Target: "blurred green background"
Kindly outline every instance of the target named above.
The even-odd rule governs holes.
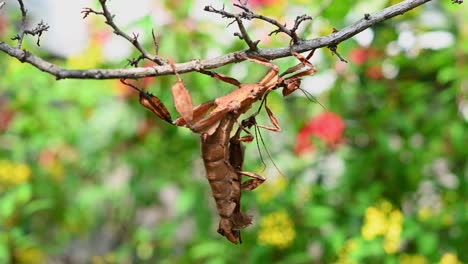
[[[319,70],[315,76],[304,78],[302,87],[313,94],[320,104],[310,101],[299,91],[284,99],[278,92],[269,96],[269,104],[283,129],[280,133],[261,131],[272,158],[284,175],[279,174],[260,145],[267,167],[262,164],[255,141],[247,146],[245,169],[265,176],[268,180],[257,189],[243,194],[243,210],[254,216],[254,224],[242,231],[243,243],[235,246],[216,233],[218,220],[200,156],[199,137],[187,129],[173,127],[163,122],[138,104],[137,94],[117,81],[66,80],[56,81],[53,77],[0,53],[0,263],[237,263],[241,260],[246,263],[436,263],[451,264],[468,262],[468,76],[468,41],[467,4],[453,5],[446,0],[431,2],[406,14],[380,24],[339,45],[338,51],[350,61],[342,63],[326,49],[319,50],[312,60]],[[128,2],[113,0],[108,7],[117,13],[116,22],[127,32],[141,32],[140,40],[151,50],[151,28],[161,35],[159,54],[177,62],[210,57],[246,48],[244,43],[232,35],[236,26],[225,27],[230,21],[202,11],[205,1],[138,1],[130,8]],[[114,36],[101,17],[92,16],[81,22],[80,7],[71,11],[70,19],[78,17],[85,36],[81,46],[64,52],[73,40],[58,47],[51,45],[68,39],[62,35],[74,30],[54,31],[54,11],[26,6],[39,12],[35,19],[51,23],[51,30],[43,35],[41,48],[35,47],[35,39],[29,38],[24,47],[59,65],[70,68],[123,68],[126,59],[139,55],[128,44]],[[339,29],[361,18],[364,13],[372,13],[398,1],[320,1],[250,0],[254,10],[291,24],[297,14],[308,13],[315,19],[302,27],[302,38],[311,38],[329,34],[334,26]],[[232,87],[200,74],[181,75],[196,104],[232,92]],[[177,80],[172,76],[142,79],[137,84],[158,96],[176,117],[169,89]],[[247,24],[252,38],[261,40],[260,47],[285,47],[289,41],[284,35],[267,36],[274,28],[258,20]],[[16,1],[10,1],[0,14],[0,40],[14,44],[10,39],[17,31],[19,15]],[[245,82],[257,82],[268,71],[260,66],[245,62],[216,70]],[[282,70],[296,64],[294,57],[274,61]],[[268,124],[268,118],[263,113],[258,123]],[[329,2],[325,11],[315,15]],[[221,1],[213,7],[223,7]]]

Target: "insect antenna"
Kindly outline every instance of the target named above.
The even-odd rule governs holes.
[[[326,107],[322,104],[320,102],[317,98],[308,91],[304,89],[299,87],[298,89],[302,92],[309,101],[317,103],[321,106],[322,106],[322,108],[326,110]]]
[[[120,79],[120,82],[125,85],[130,87],[141,93],[147,93],[147,92],[130,83],[125,81],[127,80],[125,79]]]
[[[263,106],[266,105],[267,94],[266,94],[261,101],[260,105],[257,111],[250,116],[246,119],[242,121],[242,126],[245,127],[249,128],[253,126],[254,128],[254,132],[256,139],[257,148],[263,165],[263,170],[265,170],[266,166],[260,146],[259,139],[263,146],[269,158],[278,172],[280,173],[280,175],[284,176],[284,175],[274,161],[268,149],[261,133],[260,128],[257,123],[256,118],[256,117],[260,112]]]
[[[258,128],[256,125],[256,121],[255,116],[259,113],[257,112],[242,121],[239,125],[246,133],[250,134],[252,133],[248,130],[246,129],[250,129],[253,125],[254,129],[254,137],[257,138],[259,133]],[[266,168],[266,164],[263,157],[260,147],[259,141],[257,140],[256,139],[256,144],[257,148],[261,161],[263,165],[262,171],[264,171]]]
[[[255,122],[255,132],[257,135],[257,130],[261,142],[269,158],[276,169],[284,178],[285,176],[276,164],[273,159],[270,152],[267,147],[263,138],[262,134],[260,133],[260,129]],[[262,158],[262,161],[266,169],[266,165]],[[258,138],[257,140],[257,146],[258,144]],[[261,153],[260,150],[259,148],[259,152]],[[261,154],[259,155],[261,156]]]

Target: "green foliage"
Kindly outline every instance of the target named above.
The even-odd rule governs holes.
[[[0,53],[0,263],[40,263],[66,259],[96,263],[237,263],[339,263],[463,263],[468,261],[467,244],[468,217],[467,213],[468,137],[466,83],[468,43],[466,29],[466,4],[454,8],[447,0],[417,10],[374,28],[374,40],[369,47],[362,47],[353,39],[340,44],[338,51],[351,62],[345,65],[324,48],[312,59],[319,70],[315,76],[305,78],[303,87],[313,92],[326,83],[306,82],[330,70],[336,79],[331,87],[316,98],[325,108],[309,101],[298,92],[284,99],[278,92],[269,96],[269,104],[282,127],[282,133],[261,131],[273,159],[284,175],[276,170],[259,142],[266,164],[265,170],[254,142],[247,146],[245,169],[266,176],[268,180],[255,191],[242,193],[243,210],[254,215],[254,223],[242,232],[243,245],[232,245],[216,233],[218,220],[200,156],[198,137],[187,129],[173,127],[159,120],[137,102],[137,95],[116,81],[56,80],[32,67]],[[205,17],[216,17],[219,21],[189,19],[196,4],[183,0],[181,5],[165,4],[173,19],[158,30],[164,31],[159,54],[181,61],[244,48],[242,41],[226,33],[227,21],[208,13]],[[346,122],[342,141],[331,145],[315,134],[312,149],[301,156],[294,152],[298,134],[309,120],[323,112],[334,112]],[[406,27],[417,35],[436,30],[448,31],[454,37],[454,44],[438,50],[424,49],[415,44],[406,50],[388,52]],[[232,91],[233,87],[196,73],[181,75],[196,103],[205,102]],[[333,4],[306,29],[319,31],[305,34],[326,34],[349,23],[343,18],[358,10],[351,0],[348,4]],[[245,82],[259,80],[267,70],[250,62],[223,67],[217,70]],[[175,77],[159,77],[149,81],[147,88],[161,99],[175,116],[169,88],[175,83]],[[284,15],[295,8],[318,10],[317,3],[306,1],[274,1],[275,5],[257,8],[271,13]],[[65,66],[121,67],[96,58],[90,59],[84,56],[55,62]],[[449,23],[434,28],[422,22],[426,12],[436,10]],[[266,36],[271,28],[255,21],[250,28]],[[150,30],[154,25],[148,16],[132,24]],[[280,35],[270,43],[263,37],[260,45],[288,45]],[[275,61],[283,70],[297,62],[293,58]],[[395,1],[376,1],[368,7],[372,12]],[[258,123],[268,124],[268,118],[262,113]],[[356,5],[369,5],[366,0]]]

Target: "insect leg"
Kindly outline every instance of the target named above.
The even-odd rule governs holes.
[[[263,183],[266,179],[262,176],[251,172],[243,171],[241,171],[237,172],[245,176],[253,178],[242,183],[241,188],[243,190],[252,190],[256,188]]]
[[[240,87],[241,83],[236,79],[222,74],[211,71],[205,70],[200,70],[199,72],[210,76],[217,79],[233,85]]]

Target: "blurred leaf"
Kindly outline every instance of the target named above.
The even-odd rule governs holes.
[[[427,232],[420,234],[420,235],[417,239],[418,251],[423,255],[428,255],[433,254],[434,250],[437,248],[438,244],[438,240],[436,236],[432,233],[428,233]]]
[[[11,258],[9,251],[8,244],[8,240],[7,233],[4,233],[0,231],[0,262],[3,263],[8,263]]]
[[[29,215],[39,211],[48,209],[52,208],[53,204],[53,201],[49,199],[43,199],[41,200],[34,200],[29,203],[25,205],[23,211],[25,215]]]
[[[437,74],[437,81],[439,81],[441,83],[446,83],[450,81],[455,80],[457,76],[457,73],[456,68],[448,67],[443,67]]]
[[[306,221],[307,226],[316,227],[320,227],[324,225],[329,224],[333,219],[335,215],[335,211],[331,208],[326,206],[316,205],[312,205],[305,208],[306,211],[305,211],[307,222]]]
[[[222,251],[223,247],[219,242],[213,241],[209,241],[205,242],[202,242],[195,246],[191,248],[190,253],[191,256],[195,259],[204,259],[217,255],[218,252]]]
[[[196,200],[195,193],[189,190],[185,190],[187,191],[181,192],[181,193],[178,197],[175,205],[177,214],[180,215],[186,214],[187,211],[193,207],[194,203]]]

